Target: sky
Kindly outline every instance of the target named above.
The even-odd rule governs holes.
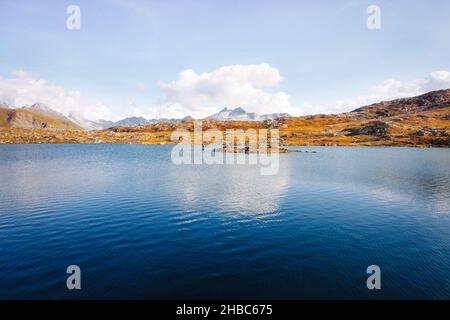
[[[65,114],[76,114],[91,120],[101,119],[116,120],[130,116],[181,118],[188,115],[198,118],[210,115],[225,107],[241,107],[250,112],[264,113],[285,112],[295,115],[344,112],[369,103],[420,94],[428,91],[450,87],[450,2],[437,0],[324,0],[320,1],[280,0],[213,1],[201,0],[152,1],[148,0],[0,0],[0,102],[18,106],[40,102]],[[66,10],[71,4],[80,8],[80,29],[67,29],[67,20],[74,17]],[[373,18],[373,11],[366,12],[372,4],[380,9],[379,29],[368,29],[367,20]]]

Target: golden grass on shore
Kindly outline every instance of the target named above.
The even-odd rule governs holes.
[[[278,129],[280,136],[280,144],[290,146],[298,145],[305,146],[385,146],[450,147],[450,107],[407,115],[394,116],[384,118],[380,121],[358,117],[353,114],[327,115],[321,115],[301,117],[292,117],[262,122],[250,121],[218,121],[210,120],[201,122],[203,130],[216,129],[224,133],[228,129]],[[164,144],[174,143],[171,139],[172,132],[177,129],[185,129],[192,132],[194,127],[193,121],[171,123],[170,122],[134,127],[116,127],[111,129],[90,131],[72,130],[0,128],[0,143],[126,143],[149,144]]]

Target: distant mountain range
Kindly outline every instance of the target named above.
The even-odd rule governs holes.
[[[205,119],[209,119],[225,121],[260,121],[279,118],[284,117],[289,117],[290,115],[286,113],[276,113],[260,115],[253,113],[246,112],[245,110],[240,107],[233,109],[224,108],[217,113],[205,118]]]
[[[65,128],[75,128],[87,130],[101,130],[119,126],[139,126],[153,124],[160,122],[176,122],[192,120],[192,117],[188,116],[182,119],[169,118],[151,119],[147,119],[143,117],[128,117],[115,122],[106,120],[100,120],[92,121],[75,114],[69,114],[67,117],[42,103],[36,103],[30,106],[26,106],[21,108],[15,108],[4,103],[0,105],[0,109],[10,113],[14,110],[21,116],[21,121],[13,121],[11,126],[20,125],[21,128],[46,128],[45,122],[40,122],[39,119],[29,116],[27,121],[23,115],[25,111],[29,111],[33,113],[40,113],[48,117],[55,117],[54,121],[48,121],[52,128],[58,129]],[[240,120],[241,121],[259,121],[289,116],[287,113],[277,113],[261,115],[247,112],[239,107],[234,109],[225,108],[217,113],[205,118],[209,120],[232,121]],[[70,125],[66,124],[73,123]]]
[[[375,134],[379,135],[386,132],[394,130],[398,124],[409,122],[415,129],[414,134],[419,136],[427,132],[435,136],[446,133],[445,124],[450,118],[446,111],[450,104],[450,89],[431,92],[414,97],[376,103],[362,107],[350,112],[334,115],[326,115],[327,121],[317,130],[324,130],[335,124],[339,124],[344,119],[351,119],[352,123],[362,124],[359,126],[348,126],[344,131],[332,133],[356,136],[366,133],[370,135]],[[6,104],[0,104],[0,128],[41,129],[84,130],[101,130],[116,127],[131,127],[167,123],[170,127],[174,126],[171,122],[182,125],[185,121],[193,119],[189,117],[182,119],[146,119],[142,117],[130,117],[115,122],[103,120],[91,121],[72,114],[66,116],[53,110],[44,104],[37,103],[30,106],[15,108]],[[320,120],[325,115],[315,115],[300,117],[292,117],[285,113],[277,113],[260,115],[247,112],[241,107],[231,109],[226,107],[219,112],[205,118],[204,120],[225,122],[230,121],[250,121],[255,122],[255,126],[262,125],[257,123],[269,120],[278,119],[286,122],[295,123],[295,127],[301,124],[300,128]],[[443,130],[439,131],[440,125],[444,125]],[[299,134],[294,132],[294,138]],[[226,123],[218,125],[226,126]],[[372,122],[365,124],[368,120]]]
[[[94,121],[86,119],[80,116],[73,114],[69,114],[68,117],[69,119],[86,130],[100,130],[108,128],[114,126],[114,122],[113,121],[103,120],[98,120]]]
[[[102,120],[88,123],[73,119],[79,124],[87,129],[105,129],[118,126],[139,126],[152,124],[160,122],[177,122],[191,120],[194,118],[188,116],[182,119],[170,118],[148,119],[141,117],[130,117],[114,122]],[[250,113],[239,107],[234,109],[225,108],[217,113],[203,119],[226,121],[259,121],[290,116],[288,113],[277,113],[261,115],[254,113]]]
[[[193,119],[190,117],[186,117],[182,119],[169,118],[151,119],[146,119],[142,117],[129,117],[124,119],[123,119],[113,123],[113,125],[109,127],[120,126],[136,126],[152,124],[160,122],[175,122]]]
[[[338,114],[321,114],[297,117],[292,117],[282,114],[259,115],[247,112],[241,108],[230,109],[226,108],[207,118],[207,127],[214,128],[223,132],[229,129],[279,129],[280,143],[284,145],[383,146],[450,147],[450,89],[426,93],[419,96],[376,103],[349,112]],[[178,119],[164,119],[150,120],[138,117],[127,118],[117,122],[99,121],[88,121],[72,115],[66,117],[42,104],[37,104],[20,108],[14,108],[5,104],[0,105],[0,143],[143,143],[148,144],[159,143],[163,144],[172,143],[171,132],[176,129],[192,129],[192,122]],[[89,129],[111,128],[104,130],[85,130],[81,127]]]
[[[203,119],[211,120],[228,121],[260,121],[291,116],[286,113],[275,113],[271,114],[259,115],[255,113],[250,113],[239,107],[234,109],[225,108],[217,113]],[[130,117],[114,122],[106,121],[102,120],[91,123],[91,127],[98,129],[104,129],[117,126],[139,126],[152,124],[160,122],[177,122],[191,120],[194,118],[188,116],[182,119],[170,118],[150,119],[146,119],[142,117]],[[77,122],[81,125],[83,123]]]

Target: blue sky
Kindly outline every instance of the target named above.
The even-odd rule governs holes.
[[[61,96],[66,91],[77,93],[67,105],[90,109],[100,105],[110,110],[103,117],[116,117],[133,114],[171,116],[193,113],[198,116],[212,113],[232,102],[254,111],[266,112],[272,104],[273,113],[286,111],[298,114],[345,111],[354,105],[378,99],[394,97],[401,94],[410,95],[425,89],[445,86],[450,79],[444,71],[450,70],[450,1],[411,0],[367,1],[346,0],[302,1],[158,1],[120,0],[62,1],[0,0],[0,41],[2,48],[0,67],[1,85],[8,87],[0,98],[4,100],[21,101],[11,86],[21,86],[21,81],[7,82],[18,77],[14,72],[21,70],[34,80],[45,79],[45,85],[58,87]],[[279,72],[283,80],[262,84],[240,82],[241,87],[250,86],[250,92],[240,91],[234,95],[237,99],[213,91],[221,89],[231,95],[237,88],[228,89],[228,82],[221,82],[224,73],[218,71],[221,67],[239,65],[231,77],[239,77],[239,72],[248,72],[247,65],[270,65],[269,78]],[[381,30],[368,30],[366,8],[373,3],[381,8]],[[72,3],[81,8],[81,30],[68,30],[66,9]],[[196,83],[187,87],[179,85],[188,78],[179,77],[180,72],[192,69],[195,73],[190,79]],[[54,88],[43,93],[42,99],[51,104]],[[34,85],[32,98],[40,99],[41,94]],[[440,71],[438,85],[430,73]],[[93,118],[89,110],[83,114]],[[67,104],[56,99],[54,103]],[[51,106],[63,110],[64,106]],[[259,111],[257,104],[264,105]]]

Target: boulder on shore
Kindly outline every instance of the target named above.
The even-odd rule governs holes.
[[[365,135],[378,135],[376,136],[384,135],[388,132],[387,131],[391,126],[387,123],[380,121],[372,121],[357,127],[348,128],[344,130],[346,132],[346,136]]]

